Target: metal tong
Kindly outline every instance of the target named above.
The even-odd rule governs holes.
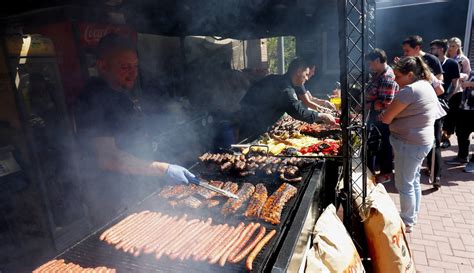
[[[205,188],[212,191],[216,192],[227,197],[235,199],[239,199],[239,197],[237,195],[225,190],[219,188],[209,184],[209,183],[198,178],[194,178],[196,179],[190,179],[189,181],[194,184]]]

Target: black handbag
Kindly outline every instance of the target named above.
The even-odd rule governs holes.
[[[440,104],[443,109],[447,112],[448,112],[450,108],[448,103],[446,99],[442,98],[438,98]]]
[[[382,139],[382,135],[380,131],[376,125],[374,124],[370,124],[367,137],[367,148],[369,152],[376,153],[380,151],[381,149]]]

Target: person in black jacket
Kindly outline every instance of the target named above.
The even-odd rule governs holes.
[[[310,65],[302,59],[296,58],[290,63],[287,73],[283,75],[270,75],[251,86],[249,90],[241,101],[239,139],[259,135],[265,132],[282,116],[286,113],[294,118],[305,122],[312,123],[318,122],[335,123],[335,118],[328,114],[321,113],[311,110],[300,101],[297,96],[296,91],[302,88],[310,72]]]
[[[136,82],[138,71],[138,60],[136,51],[132,43],[127,39],[117,34],[112,33],[104,36],[98,44],[96,65],[100,76],[90,79],[79,97],[74,109],[78,140],[81,147],[81,158],[80,162],[82,179],[86,185],[87,192],[85,195],[94,226],[100,225],[116,214],[124,207],[128,206],[151,192],[162,182],[174,184],[191,182],[197,178],[184,167],[157,161],[154,146],[139,101],[131,94]]]

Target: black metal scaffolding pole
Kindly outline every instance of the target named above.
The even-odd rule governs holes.
[[[364,55],[375,47],[375,0],[338,0],[339,28],[339,43],[340,49],[339,53],[342,108],[341,118],[343,134],[343,188],[340,192],[339,198],[344,206],[344,223],[351,236],[355,238],[353,221],[358,218],[359,209],[364,206],[367,193],[367,176],[366,165],[367,137],[365,99],[365,89],[368,78]],[[366,248],[363,242],[354,241],[361,252],[366,259]],[[357,199],[359,206],[354,206]]]

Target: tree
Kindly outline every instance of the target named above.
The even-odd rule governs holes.
[[[267,38],[267,48],[268,60],[269,70],[271,74],[278,74],[278,69],[277,67],[278,63],[278,57],[277,53],[278,47],[278,37]],[[289,36],[284,37],[284,47],[285,71],[286,71],[290,62],[295,58],[296,54],[296,46],[295,37]]]

